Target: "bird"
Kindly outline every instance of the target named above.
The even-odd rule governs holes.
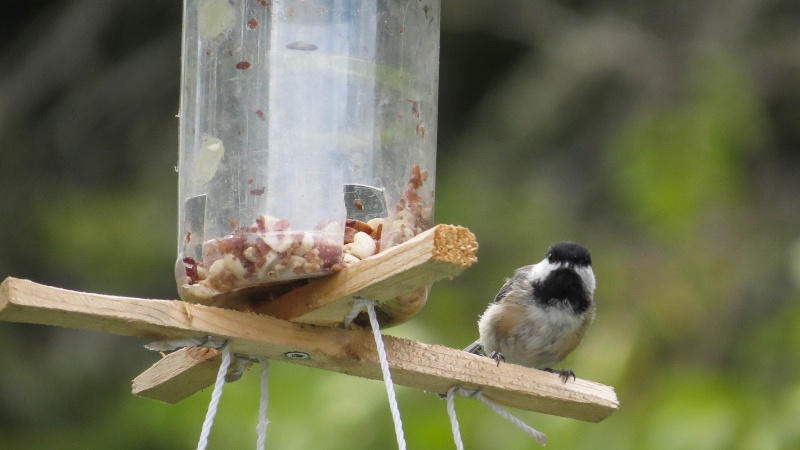
[[[589,251],[582,245],[572,242],[560,242],[550,247],[541,262],[519,268],[505,283],[479,320],[478,325],[480,338],[463,350],[473,353],[490,357],[499,365],[501,361],[555,373],[566,383],[570,377],[575,381],[575,374],[571,369],[557,370],[552,367],[560,362],[580,344],[595,315],[594,291],[596,283]]]

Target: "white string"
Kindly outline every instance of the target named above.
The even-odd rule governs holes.
[[[203,424],[200,438],[197,449],[200,450],[205,450],[208,444],[208,440],[217,410],[225,381],[225,375],[231,362],[231,356],[230,349],[227,343],[222,348],[222,363],[219,369],[212,394],[208,410]]]
[[[386,388],[395,430],[399,450],[406,450],[406,446],[399,409],[397,402],[388,362],[387,356],[382,339],[379,325],[374,307],[374,302],[364,299],[357,298],[354,308],[362,309],[365,305],[369,317],[380,361],[380,364]]]
[[[344,316],[343,322],[343,326],[345,329],[349,329],[353,321],[364,308],[365,304],[363,299],[357,298],[354,303],[354,305],[348,314]]]
[[[267,411],[269,393],[268,390],[268,385],[269,363],[266,359],[259,358],[259,361],[262,366],[262,370],[260,380],[260,387],[261,393],[259,407],[259,419],[256,429],[258,438],[257,443],[257,450],[263,450],[265,446],[267,431],[267,426],[269,422],[266,415]]]
[[[501,408],[482,394],[480,390],[472,391],[465,390],[461,386],[457,385],[450,388],[447,395],[448,407],[448,413],[450,417],[457,448],[460,450],[463,449],[463,443],[460,444],[461,439],[457,420],[455,416],[455,412],[452,399],[454,391],[458,391],[460,396],[469,397],[474,397],[498,414],[515,425],[534,438],[542,446],[546,445],[547,441],[547,436],[526,424],[521,420],[507,411]]]
[[[167,351],[187,346],[206,346],[222,349],[222,362],[219,368],[207,414],[204,421],[197,450],[205,450],[208,444],[208,440],[220,400],[224,383],[238,380],[244,371],[247,362],[255,359],[244,356],[237,357],[236,361],[237,365],[231,373],[227,373],[232,359],[227,341],[223,342],[213,341],[211,337],[203,339],[187,339],[153,342],[145,346],[150,350]],[[256,429],[258,438],[257,443],[257,450],[261,450],[265,448],[268,420],[266,415],[268,403],[268,379],[269,365],[268,360],[259,357],[257,361],[263,366],[260,381],[260,388],[259,419]]]
[[[507,411],[501,408],[483,395],[482,393],[478,392],[476,396],[477,399],[501,416],[512,423],[537,440],[538,443],[543,446],[547,444],[547,439],[546,435],[531,427],[526,424],[521,420]]]
[[[457,450],[464,450],[464,446],[461,437],[459,424],[456,415],[454,403],[454,391],[461,388],[457,385],[452,387],[448,390],[446,398],[447,400],[447,409],[451,424],[451,427],[453,434],[456,447]]]

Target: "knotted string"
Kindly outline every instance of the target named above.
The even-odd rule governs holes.
[[[461,439],[458,421],[455,413],[454,400],[454,395],[457,391],[459,395],[466,397],[474,397],[498,414],[515,425],[534,438],[542,446],[546,445],[547,441],[546,435],[531,427],[526,424],[521,420],[507,411],[501,408],[482,394],[479,389],[475,390],[468,390],[464,389],[459,385],[455,385],[448,390],[447,395],[447,409],[450,420],[456,446],[457,450],[463,450],[463,443]]]
[[[259,418],[256,429],[257,433],[257,450],[261,450],[265,448],[268,420],[266,416],[269,396],[268,387],[269,361],[264,358],[254,358],[236,354],[236,365],[230,373],[228,371],[232,363],[232,358],[227,341],[223,342],[214,341],[210,336],[204,339],[186,339],[150,342],[145,347],[151,350],[160,351],[169,351],[188,346],[205,346],[222,350],[222,362],[219,368],[207,414],[204,421],[197,449],[202,450],[206,449],[210,433],[219,404],[224,383],[238,380],[243,374],[247,361],[260,363],[262,367],[260,382]]]

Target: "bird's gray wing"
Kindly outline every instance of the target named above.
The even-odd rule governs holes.
[[[512,283],[513,279],[510,279],[506,281],[506,282],[501,288],[493,301],[493,303],[499,303],[502,299],[508,295],[512,288]]]
[[[512,286],[516,283],[522,282],[525,278],[525,274],[529,272],[533,266],[529,265],[520,268],[516,270],[514,276],[507,279],[496,295],[495,300],[494,298],[493,303],[498,303],[511,292]]]
[[[529,270],[531,266],[526,266],[519,269],[515,272],[515,276],[507,280],[496,295],[496,296],[492,303],[498,303],[512,291],[512,285],[521,279],[520,273]],[[467,352],[479,355],[486,356],[486,352],[482,345],[480,340],[477,340],[463,350]]]

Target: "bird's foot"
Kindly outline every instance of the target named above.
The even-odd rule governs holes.
[[[574,372],[570,369],[559,369],[545,368],[544,371],[556,374],[561,378],[564,383],[568,381],[570,377],[574,380],[576,379]]]
[[[493,351],[487,356],[490,358],[496,361],[497,362],[497,366],[499,366],[500,362],[505,362],[505,358],[503,354],[497,351]]]

